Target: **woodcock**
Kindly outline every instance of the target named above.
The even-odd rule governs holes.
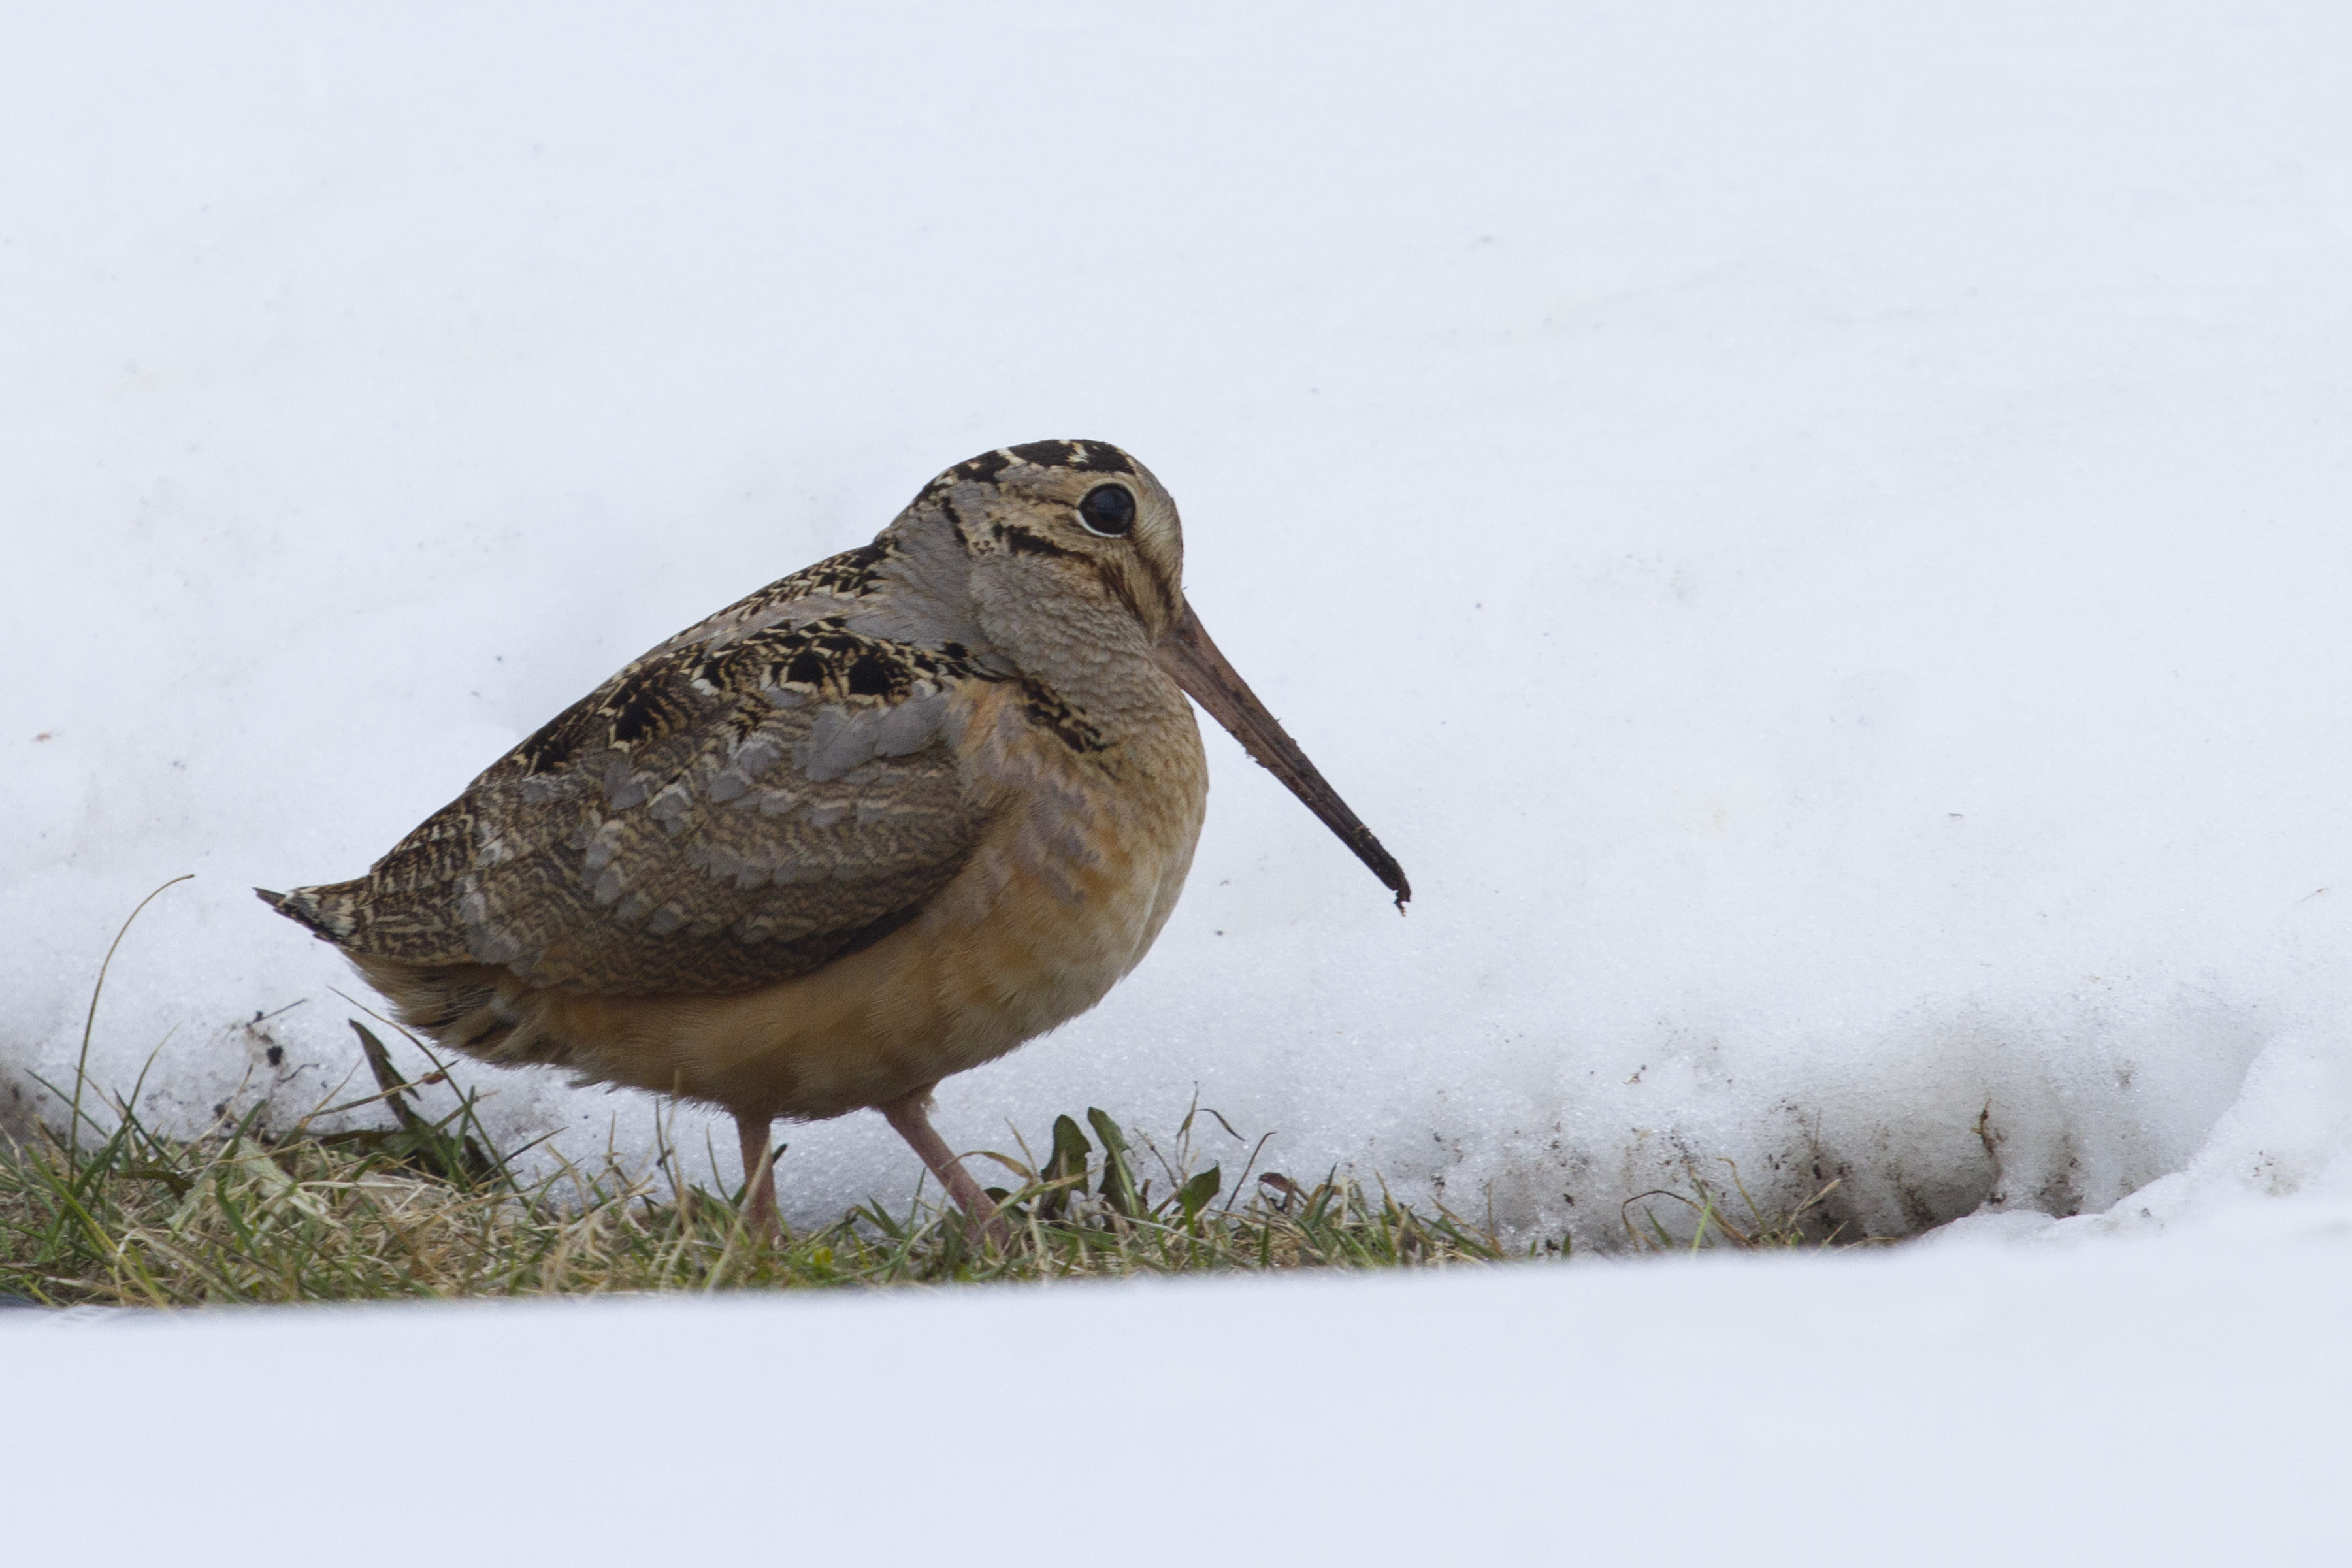
[[[559,1064],[584,1080],[629,1085],[724,1107],[738,1120],[753,1217],[777,1223],[768,1146],[772,1123],[878,1108],[978,1225],[1003,1240],[1003,1222],[928,1121],[931,1089],[1085,1012],[1141,961],[1177,903],[1202,821],[1208,778],[1188,692],[1337,834],[1404,904],[1405,875],[1223,659],[1181,593],[1181,527],[1171,498],[1140,463],[1104,442],[1045,441],[992,451],[934,479],[875,541],[785,577],[660,644],[520,744],[355,880],[259,896],[344,952],[411,1028],[494,1064]]]

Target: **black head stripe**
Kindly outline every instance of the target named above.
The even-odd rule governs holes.
[[[1007,449],[1013,458],[1037,466],[1057,468],[1088,473],[1134,475],[1134,466],[1123,452],[1108,443],[1079,440],[1052,440],[1023,444]]]

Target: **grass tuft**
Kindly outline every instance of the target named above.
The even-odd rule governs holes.
[[[1830,1220],[1825,1210],[1841,1182],[1832,1179],[1791,1209],[1767,1209],[1750,1194],[1735,1162],[1719,1160],[1729,1171],[1728,1184],[1712,1179],[1694,1162],[1685,1168],[1691,1192],[1660,1188],[1635,1194],[1621,1206],[1621,1217],[1633,1252],[1652,1254],[1687,1253],[1721,1249],[1747,1251],[1832,1250],[1873,1244],[1874,1238],[1847,1238],[1847,1222]],[[1677,1236],[1658,1209],[1660,1202],[1669,1205],[1668,1214],[1690,1228],[1688,1236]]]

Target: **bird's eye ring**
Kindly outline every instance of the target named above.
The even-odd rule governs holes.
[[[1105,483],[1088,491],[1078,504],[1077,510],[1081,522],[1090,532],[1106,537],[1124,536],[1132,529],[1136,514],[1136,504],[1133,495],[1125,486]]]

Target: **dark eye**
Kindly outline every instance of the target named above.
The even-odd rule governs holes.
[[[1132,529],[1137,506],[1132,495],[1124,486],[1106,483],[1088,491],[1076,508],[1081,521],[1089,531],[1098,535],[1114,537],[1127,534]]]

